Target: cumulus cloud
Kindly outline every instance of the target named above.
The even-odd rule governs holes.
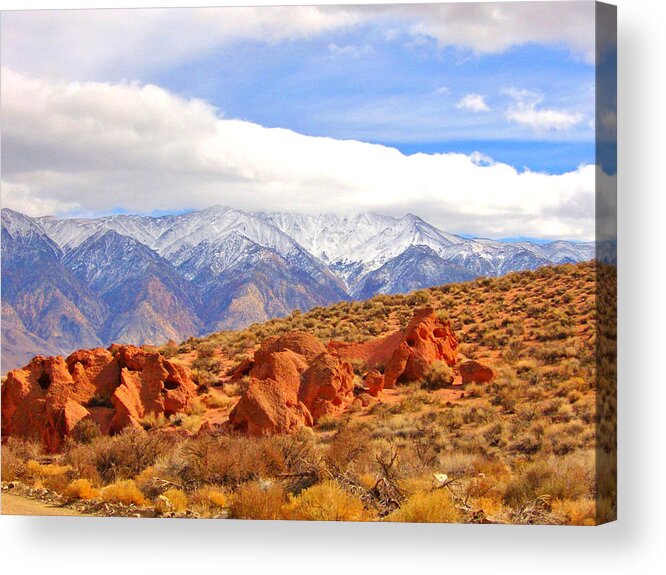
[[[363,12],[314,6],[265,6],[259,7],[142,9],[17,11],[2,14],[2,41],[3,63],[21,72],[51,78],[137,78],[143,72],[176,65],[208,53],[222,45],[245,40],[275,43],[304,39],[357,24],[364,19]]]
[[[399,9],[406,16],[414,20],[409,29],[411,34],[431,37],[441,45],[467,48],[478,54],[503,52],[513,46],[534,43],[557,45],[567,49],[577,56],[593,64],[595,56],[594,2],[512,2],[448,3],[425,5],[405,5]]]
[[[537,43],[561,46],[590,62],[594,62],[594,4],[590,2],[507,2],[503,3],[472,3],[312,6],[275,6],[247,7],[111,10],[38,10],[6,12],[2,16],[1,43],[4,64],[24,73],[52,78],[81,79],[140,78],[142,73],[186,62],[211,52],[222,45],[247,40],[274,43],[307,39],[320,35],[361,26],[376,26],[389,40],[411,35],[413,45],[423,39],[431,39],[441,46],[452,46],[482,54],[502,52],[514,46]]]
[[[507,120],[528,126],[537,132],[548,131],[561,131],[570,129],[584,120],[584,115],[576,112],[539,107],[544,98],[542,94],[526,90],[509,89],[504,91],[516,101],[506,112]]]
[[[35,214],[98,214],[120,209],[135,213],[184,210],[223,204],[239,208],[313,212],[329,211],[347,213],[371,210],[394,215],[412,211],[446,230],[490,236],[531,236],[591,239],[594,233],[594,166],[583,166],[569,173],[554,175],[518,170],[477,154],[420,154],[406,155],[391,147],[347,140],[307,136],[291,131],[223,117],[220,111],[203,101],[179,97],[157,86],[134,83],[54,82],[33,79],[3,68],[2,97],[3,136],[2,205]]]
[[[484,96],[477,94],[468,94],[458,101],[456,105],[457,108],[477,113],[490,111],[490,108],[485,101]]]

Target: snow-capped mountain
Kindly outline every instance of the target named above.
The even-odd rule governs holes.
[[[583,261],[594,258],[594,244],[559,241],[540,243],[525,241],[508,242],[485,239],[469,239],[443,231],[412,214],[397,217],[368,213],[352,215],[251,212],[218,206],[179,215],[159,216],[118,215],[96,218],[29,217],[11,210],[2,209],[3,372],[21,355],[20,346],[45,341],[65,352],[76,347],[104,344],[120,340],[132,343],[158,343],[222,329],[232,329],[302,309],[346,299],[366,299],[378,293],[397,293],[486,275],[495,276],[548,264]]]

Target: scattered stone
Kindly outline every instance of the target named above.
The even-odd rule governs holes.
[[[494,373],[492,369],[474,360],[466,360],[460,364],[459,369],[462,379],[463,385],[470,383],[489,383],[494,377]]]

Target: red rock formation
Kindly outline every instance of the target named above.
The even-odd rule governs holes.
[[[298,401],[297,393],[289,386],[272,379],[260,380],[252,378],[250,382],[248,388],[230,414],[229,423],[233,429],[252,436],[256,436],[294,433],[304,426],[313,426],[312,416],[306,406]]]
[[[230,414],[229,421],[232,428],[253,435],[292,433],[301,427],[313,425],[313,421],[325,414],[340,412],[353,397],[353,373],[350,365],[337,357],[327,353],[321,342],[309,334],[302,332],[290,332],[264,342],[251,360],[243,363],[244,370],[236,370],[237,374],[244,373],[251,377],[250,385]]]
[[[137,425],[139,419],[148,413],[162,413],[168,415],[184,409],[195,395],[195,388],[185,369],[166,360],[160,355],[129,346],[113,346],[107,350],[99,349],[74,351],[66,360],[61,357],[36,357],[24,368],[10,372],[2,388],[2,438],[12,435],[40,440],[48,451],[55,452],[81,419],[90,417],[99,423],[102,432],[116,432],[128,425]]]
[[[361,361],[371,370],[384,365],[388,362],[396,348],[402,340],[403,334],[401,330],[386,336],[360,343],[349,343],[332,340],[327,347],[328,351],[337,355],[342,359],[349,362]]]
[[[328,353],[324,352],[315,358],[307,370],[303,374],[297,398],[309,409],[314,421],[317,422],[322,416],[340,413],[353,400],[354,374],[350,364]]]
[[[368,393],[373,397],[377,397],[384,388],[384,376],[380,372],[376,370],[372,370],[364,376],[364,384],[368,389]]]
[[[450,323],[438,319],[432,308],[426,308],[416,312],[404,332],[400,343],[395,350],[386,365],[384,376],[385,382],[384,387],[388,389],[394,388],[398,380],[415,381],[422,378],[431,364],[439,360],[444,361],[450,366],[456,365],[457,357],[456,350],[458,343],[450,328]]]
[[[491,381],[494,377],[494,373],[492,369],[474,360],[467,360],[460,364],[459,368],[463,384],[473,383],[486,383]]]
[[[23,369],[10,371],[2,388],[2,438],[12,435],[41,441],[47,450],[54,451],[60,446],[63,437],[69,433],[80,419],[89,414],[76,400],[77,390],[63,357],[47,357],[37,356]]]

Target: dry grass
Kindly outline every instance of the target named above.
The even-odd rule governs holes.
[[[428,523],[450,523],[459,521],[461,516],[453,501],[449,492],[442,489],[430,492],[418,492],[413,495],[399,508],[384,519],[387,521],[397,522]]]
[[[229,511],[229,517],[237,519],[250,519],[273,520],[282,518],[282,508],[286,500],[286,495],[284,489],[279,485],[254,482],[250,482],[242,485],[233,495],[230,502]]]
[[[120,503],[126,505],[132,504],[139,506],[145,505],[146,501],[144,496],[133,480],[123,480],[108,485],[101,490],[101,496],[104,501],[112,503]]]
[[[335,481],[327,481],[315,485],[305,490],[296,496],[292,496],[282,510],[282,516],[286,519],[316,521],[362,521],[367,520],[369,516],[361,500],[357,497],[345,491]]]
[[[91,484],[89,480],[85,479],[75,479],[68,484],[64,491],[63,495],[68,498],[89,500],[98,498],[100,495],[100,491]]]

